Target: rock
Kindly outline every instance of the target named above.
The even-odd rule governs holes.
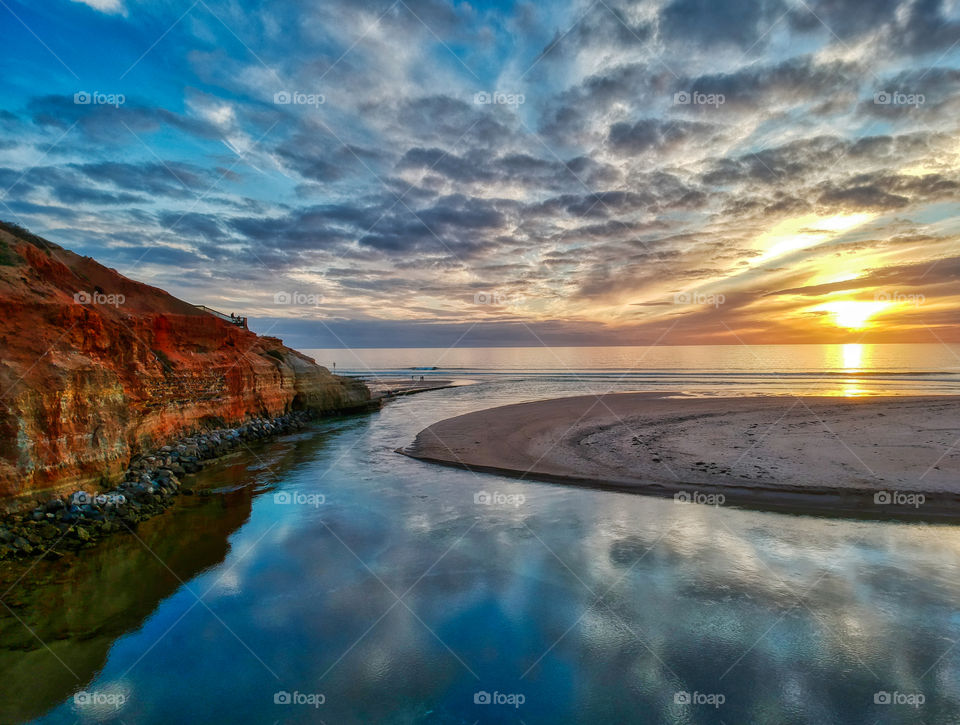
[[[45,506],[45,511],[48,513],[54,513],[61,510],[65,508],[65,504],[63,500],[59,498],[54,498],[47,502]]]
[[[212,496],[215,492],[208,489],[196,490],[182,485],[179,475],[202,470],[201,460],[223,455],[241,445],[244,440],[259,440],[303,424],[311,417],[307,412],[282,416],[274,421],[256,419],[234,429],[218,429],[165,446],[173,455],[159,455],[163,450],[131,459],[123,480],[116,488],[94,495],[79,490],[67,500],[56,498],[36,502],[36,507],[27,514],[13,514],[6,517],[0,528],[0,559],[28,555],[53,544],[69,550],[87,549],[95,545],[97,539],[115,532],[133,528],[139,523],[163,512],[172,504],[175,494]],[[45,556],[50,560],[61,559],[65,554],[54,550]],[[200,455],[185,455],[192,450]]]
[[[29,554],[33,553],[33,546],[27,541],[22,537],[17,537],[13,543],[16,550],[23,554],[29,555]]]

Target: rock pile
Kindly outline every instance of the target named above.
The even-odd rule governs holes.
[[[43,555],[51,559],[61,559],[63,550],[77,550],[93,546],[95,541],[117,531],[132,530],[138,523],[165,511],[179,494],[193,494],[193,490],[182,486],[180,476],[198,472],[205,461],[221,457],[242,444],[301,429],[313,416],[308,412],[297,411],[271,419],[263,418],[253,419],[237,427],[216,429],[180,439],[153,452],[136,456],[130,462],[122,483],[108,491],[95,494],[78,490],[70,495],[37,502],[34,510],[10,515],[0,522],[0,559]]]

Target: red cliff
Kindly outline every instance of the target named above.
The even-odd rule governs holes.
[[[47,489],[109,484],[122,474],[131,455],[204,427],[236,424],[252,416],[274,416],[302,408],[327,413],[364,407],[371,394],[362,384],[336,375],[272,337],[261,337],[153,287],[129,279],[108,268],[10,225],[0,225],[0,501]]]

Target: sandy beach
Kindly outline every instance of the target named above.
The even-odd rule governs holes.
[[[849,515],[919,518],[960,518],[960,397],[845,398],[802,397],[683,398],[657,393],[621,393],[554,399],[493,408],[441,421],[422,431],[402,453],[422,460],[507,475],[672,496],[680,500]]]

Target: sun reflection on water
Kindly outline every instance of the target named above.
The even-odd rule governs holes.
[[[856,373],[862,371],[864,349],[864,345],[856,343],[851,343],[842,345],[842,359],[844,371],[848,373]],[[843,387],[840,393],[843,397],[859,397],[867,394],[867,391],[860,387],[860,380],[856,378],[852,378],[844,381]]]

